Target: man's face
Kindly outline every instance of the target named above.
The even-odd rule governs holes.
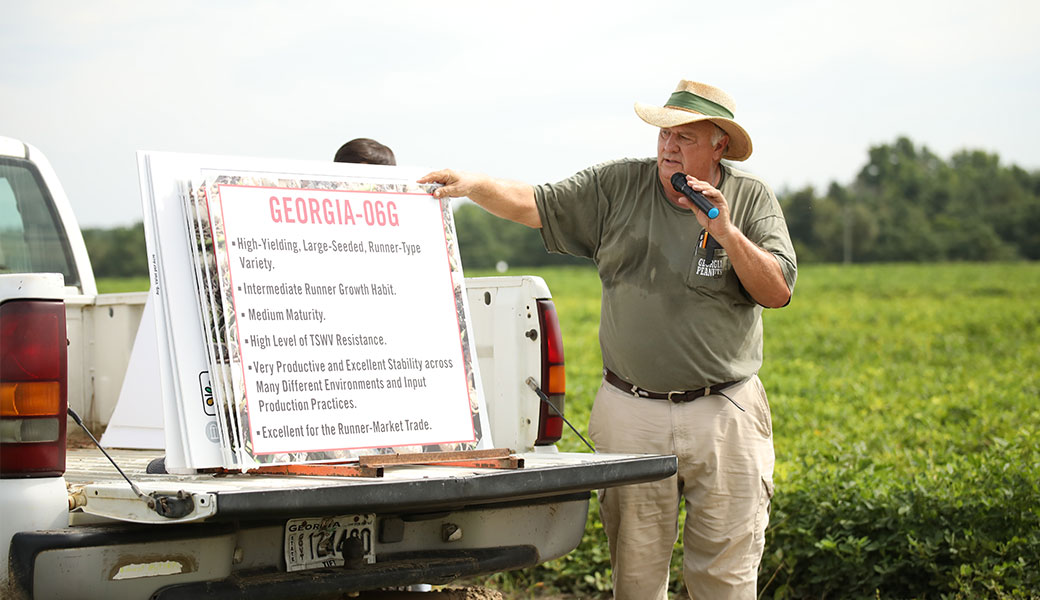
[[[700,121],[671,128],[661,129],[658,137],[657,158],[660,179],[668,197],[673,200],[678,198],[679,194],[673,190],[670,181],[671,176],[677,172],[682,172],[714,184],[715,167],[722,156],[727,141],[724,137],[713,148],[711,140],[717,128],[710,121]]]

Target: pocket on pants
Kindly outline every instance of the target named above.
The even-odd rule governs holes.
[[[760,431],[764,437],[769,438],[772,434],[772,425],[770,408],[767,396],[763,385],[759,379],[755,378],[755,392],[757,396],[755,403],[757,413],[758,425]]]
[[[771,500],[774,494],[774,485],[771,479],[763,476],[761,480],[762,486],[759,503],[756,513],[754,524],[754,535],[756,540],[762,538],[768,524],[771,505]]]

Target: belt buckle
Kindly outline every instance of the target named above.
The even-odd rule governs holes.
[[[673,395],[684,395],[687,393],[684,391],[670,391],[667,396],[668,400],[674,403],[678,403],[683,402],[686,400],[676,399]]]

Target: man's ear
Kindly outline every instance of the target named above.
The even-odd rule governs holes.
[[[715,160],[721,160],[722,157],[729,143],[730,139],[729,135],[727,134],[721,138],[713,148],[713,153]]]

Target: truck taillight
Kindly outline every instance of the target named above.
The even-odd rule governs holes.
[[[548,397],[550,402],[559,411],[559,415],[543,402],[540,403],[538,436],[534,445],[551,445],[558,441],[562,435],[564,406],[566,385],[562,336],[555,307],[551,300],[537,300],[537,307],[541,329],[542,359],[541,388]]]
[[[0,305],[0,478],[57,476],[63,474],[65,469],[67,392],[67,348],[64,304],[60,301],[30,300],[12,300]]]

